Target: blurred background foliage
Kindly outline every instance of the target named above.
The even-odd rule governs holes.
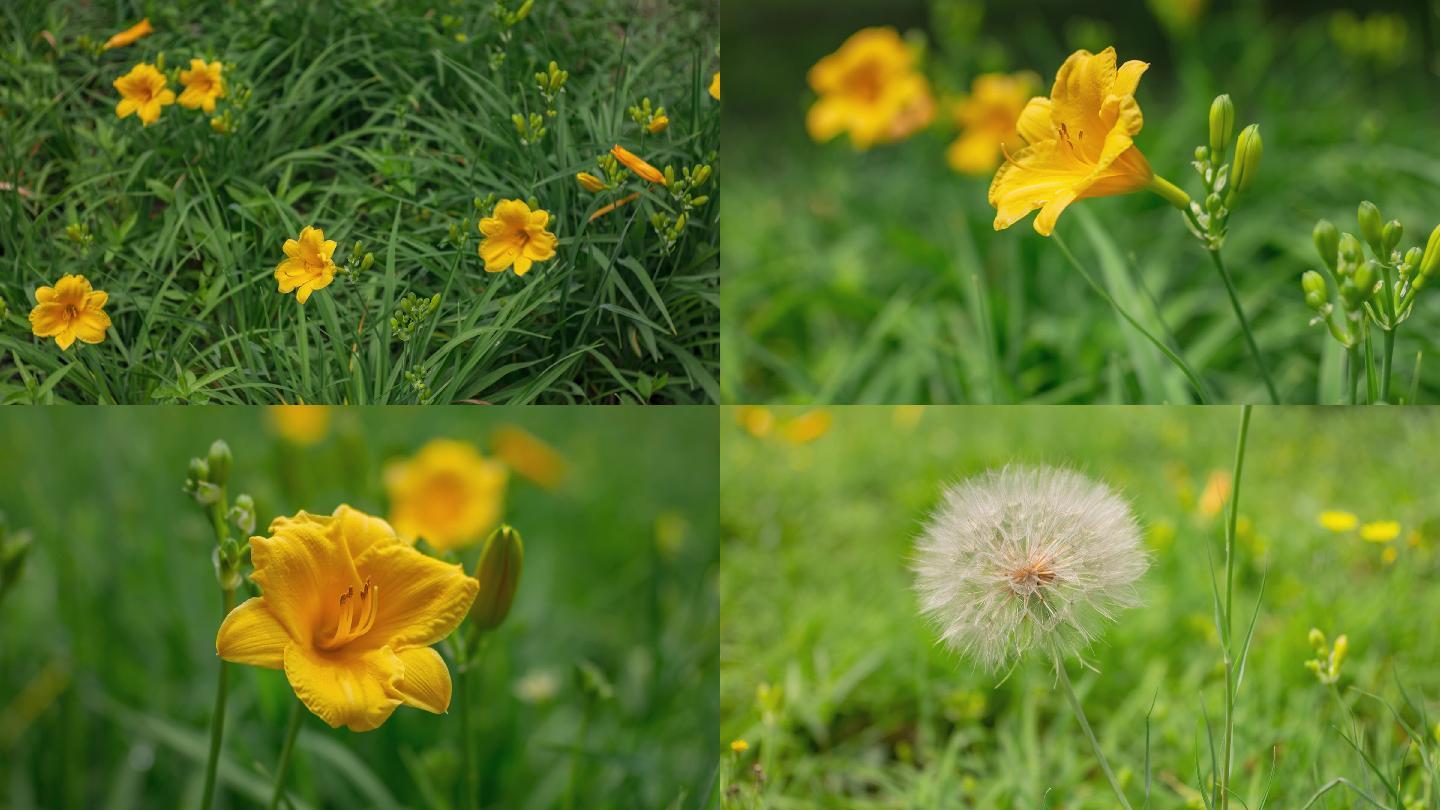
[[[12,531],[28,529],[34,541],[23,571],[0,603],[0,802],[7,809],[198,807],[216,677],[215,634],[220,621],[220,595],[210,557],[214,542],[203,511],[181,489],[188,460],[224,437],[235,451],[230,490],[254,495],[261,532],[272,517],[304,509],[328,514],[339,502],[384,515],[381,466],[439,436],[470,441],[488,453],[498,427],[517,426],[552,445],[566,460],[570,474],[552,491],[512,474],[504,518],[525,534],[526,564],[515,607],[491,641],[480,665],[476,721],[484,807],[699,807],[714,783],[717,704],[716,428],[714,410],[680,408],[649,415],[630,410],[510,409],[350,409],[336,413],[323,442],[304,448],[273,437],[263,409],[13,410],[0,423],[0,456],[9,472],[0,503]],[[446,717],[403,708],[378,730],[357,735],[305,714],[289,782],[298,807],[449,807],[461,772],[459,726],[454,704]],[[233,666],[218,807],[247,807],[266,802],[293,694],[282,672]],[[579,662],[590,662],[614,690],[607,700],[584,692],[575,673]],[[441,645],[454,676],[452,649]],[[473,568],[474,548],[461,557]]]
[[[938,644],[936,631],[920,616],[908,566],[914,538],[948,483],[1009,463],[1067,465],[1109,483],[1133,504],[1154,560],[1139,584],[1144,606],[1123,612],[1086,657],[1099,672],[1069,668],[1097,733],[1137,809],[1144,794],[1147,737],[1152,808],[1201,808],[1197,770],[1210,771],[1205,723],[1220,724],[1224,676],[1213,623],[1209,566],[1220,563],[1239,408],[849,407],[829,412],[827,430],[799,442],[776,429],[818,412],[733,410],[722,425],[721,734],[744,752],[725,749],[723,776],[730,807],[928,808],[1047,807],[1113,809],[1116,803],[1046,663],[1032,658],[1001,683]],[[1391,808],[1432,808],[1439,802],[1399,724],[1422,730],[1433,769],[1440,704],[1440,638],[1433,617],[1440,608],[1440,509],[1429,495],[1440,461],[1426,449],[1440,440],[1440,414],[1434,410],[1266,409],[1254,412],[1237,516],[1236,625],[1248,624],[1263,580],[1264,593],[1236,709],[1235,800],[1257,809],[1270,781],[1268,808],[1300,808],[1329,780],[1344,776]],[[1311,627],[1350,639],[1338,686],[1346,708],[1304,665],[1316,655],[1306,640]],[[1322,529],[1318,515],[1327,509],[1351,512],[1361,524],[1398,520],[1399,536],[1384,542],[1362,540],[1358,529]],[[1351,735],[1400,791],[1392,797],[1342,735]],[[1315,808],[1368,807],[1342,788],[1313,804]]]
[[[1179,373],[1090,289],[1051,242],[1034,235],[1028,220],[997,234],[986,195],[990,178],[955,175],[943,156],[955,133],[949,105],[982,72],[1027,70],[1039,75],[1047,92],[1056,70],[1072,49],[1116,47],[1119,57],[1150,63],[1137,95],[1146,121],[1136,142],[1158,172],[1195,194],[1200,184],[1188,162],[1205,137],[1208,105],[1218,92],[1233,96],[1237,126],[1258,121],[1266,143],[1259,177],[1233,216],[1225,253],[1264,356],[1285,402],[1338,401],[1341,348],[1310,320],[1299,286],[1300,273],[1320,266],[1309,234],[1321,216],[1354,233],[1357,203],[1368,198],[1407,227],[1405,245],[1420,244],[1440,220],[1440,162],[1434,151],[1437,8],[1433,0],[1361,2],[1278,0],[930,0],[796,0],[784,3],[733,0],[723,20],[729,93],[724,114],[732,165],[725,199],[722,390],[734,402],[1181,402],[1192,396]],[[1062,217],[1059,231],[1117,299],[1149,328],[1173,339],[1223,402],[1266,399],[1217,275],[1177,214],[1156,197],[1144,193],[1082,202]],[[919,48],[940,105],[932,129],[900,144],[857,152],[842,140],[818,146],[805,135],[806,69],[863,26],[894,25]],[[1396,387],[1409,392],[1418,356],[1433,357],[1440,302],[1422,294],[1411,326],[1399,334]],[[1421,367],[1420,402],[1440,397],[1440,378]]]

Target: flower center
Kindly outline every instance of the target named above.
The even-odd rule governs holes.
[[[67,304],[64,310],[65,318],[68,320],[74,320],[78,318],[80,313],[78,307],[73,304]]]
[[[847,87],[849,94],[865,101],[872,102],[876,100],[881,96],[884,83],[879,65],[873,61],[867,61],[858,66],[853,70],[848,78]]]
[[[327,650],[342,646],[362,636],[372,628],[375,622],[378,610],[378,586],[373,586],[368,578],[359,593],[351,586],[339,597],[340,609],[335,628],[329,636],[319,640],[317,646]]]
[[[1008,586],[1013,593],[1019,596],[1027,598],[1033,596],[1046,586],[1055,581],[1056,575],[1048,558],[1039,557],[1028,560],[1008,574]]]
[[[192,78],[190,87],[202,93],[207,93],[212,89],[213,85],[208,76],[203,74]]]
[[[150,84],[145,81],[133,81],[130,86],[130,94],[134,97],[136,101],[143,103],[151,100],[153,96]]]

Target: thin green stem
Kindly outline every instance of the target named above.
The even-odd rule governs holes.
[[[297,303],[297,334],[300,357],[303,397],[307,398],[311,397],[311,378],[309,362],[309,350],[308,331],[305,313],[305,306]]]
[[[291,706],[285,738],[278,763],[276,769],[271,801],[269,805],[270,810],[276,810],[280,805],[285,792],[284,787],[290,763],[302,716],[300,703],[297,699]]]
[[[581,721],[572,746],[568,780],[564,803],[565,810],[574,810],[576,797],[578,791],[580,766],[584,743],[590,721],[593,708],[593,700],[587,698],[582,713]]]
[[[1346,348],[1346,369],[1348,398],[1345,404],[1358,404],[1358,387],[1361,365],[1360,353],[1358,347],[1352,346]]]
[[[1057,653],[1053,658],[1060,683],[1082,730],[1089,742],[1098,764],[1124,810],[1131,810],[1131,806],[1123,790],[1114,774],[1090,725],[1061,658]]]
[[[1383,351],[1380,384],[1380,401],[1388,403],[1391,379],[1395,337],[1395,331],[1391,329],[1382,329]]]
[[[485,644],[485,638],[469,638],[463,630],[457,641],[460,660],[457,668],[459,676],[458,695],[465,777],[464,784],[465,796],[461,806],[472,810],[480,806],[480,782],[477,758],[474,751],[472,707],[473,695],[477,690],[474,681],[478,676],[475,671]]]
[[[1115,301],[1108,291],[1098,283],[1076,258],[1057,232],[1052,234],[1052,238],[1070,263],[1099,295],[1120,315],[1162,352],[1187,378],[1202,404],[1209,404],[1209,399],[1205,386],[1199,377],[1179,355],[1149,331]]]
[[[1240,324],[1250,352],[1264,382],[1273,404],[1280,404],[1280,399],[1266,367],[1244,312],[1230,274],[1225,265],[1218,249],[1209,249],[1208,252],[1225,285],[1234,312]]]
[[[201,806],[202,810],[211,810],[218,767],[219,754],[223,737],[227,696],[228,664],[222,659],[219,663],[216,695],[211,718],[211,736]],[[222,590],[223,617],[228,616],[235,604],[235,590]]]
[[[1224,727],[1218,806],[1223,810],[1229,807],[1234,717],[1235,687],[1235,664],[1232,648],[1234,567],[1236,531],[1241,481],[1252,405],[1243,405],[1234,466],[1225,541],[1225,598],[1222,633],[1225,677]]]

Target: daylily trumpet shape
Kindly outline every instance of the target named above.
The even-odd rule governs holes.
[[[1021,114],[1016,129],[1028,145],[1010,156],[997,172],[989,189],[989,201],[996,209],[995,230],[1005,229],[1035,209],[1040,209],[1033,226],[1041,235],[1050,235],[1060,214],[1076,199],[1124,194],[1149,187],[1177,206],[1189,202],[1182,191],[1155,175],[1142,153],[1132,142],[1143,126],[1143,115],[1134,94],[1148,63],[1132,60],[1118,66],[1113,47],[1096,54],[1081,49],[1070,56],[1059,69],[1050,97],[1033,97]]]
[[[451,700],[451,679],[442,657],[431,647],[449,635],[466,616],[478,592],[479,583],[461,568],[426,556],[400,540],[387,522],[342,505],[330,517],[302,513],[273,521],[269,537],[251,537],[252,579],[263,593],[242,603],[224,619],[216,639],[217,653],[227,661],[282,670],[303,705],[331,726],[366,732],[382,725],[400,704],[444,714]]]

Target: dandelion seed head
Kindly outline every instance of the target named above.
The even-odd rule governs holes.
[[[1089,646],[1102,623],[1113,619],[1120,609],[1139,604],[1134,584],[1150,564],[1130,505],[1109,487],[1074,471],[1047,467],[1012,466],[982,474],[949,488],[917,541],[913,567],[923,613],[937,625],[942,641],[990,671],[1001,671],[1033,647],[1068,656]]]

